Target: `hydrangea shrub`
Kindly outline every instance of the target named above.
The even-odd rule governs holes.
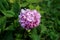
[[[19,21],[22,27],[26,29],[26,30],[36,27],[40,24],[40,20],[41,16],[39,12],[35,10],[25,9],[26,10],[22,9],[21,10],[19,17]]]

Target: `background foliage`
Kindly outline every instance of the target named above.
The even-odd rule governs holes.
[[[60,13],[59,15],[60,11],[60,0],[0,0],[0,40],[60,40]],[[36,28],[34,28],[29,32],[28,32],[20,26],[20,25],[18,21],[18,16],[21,9],[25,9],[23,8],[32,9],[32,10],[35,9],[40,12],[40,13],[42,17],[41,16],[41,21],[40,25]]]

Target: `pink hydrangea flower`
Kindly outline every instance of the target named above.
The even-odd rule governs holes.
[[[41,16],[40,13],[35,10],[25,9],[26,10],[22,9],[21,10],[19,17],[19,21],[22,27],[26,29],[27,30],[31,29],[38,26],[40,24],[40,20]]]

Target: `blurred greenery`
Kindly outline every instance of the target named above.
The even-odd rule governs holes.
[[[60,40],[60,0],[0,0],[0,40]],[[18,16],[20,12],[21,9],[25,9],[23,8],[34,10],[34,9],[38,11],[38,13],[39,11],[42,17],[41,18],[41,22],[39,26],[35,28],[31,29],[31,31],[27,31],[21,27],[18,21]]]

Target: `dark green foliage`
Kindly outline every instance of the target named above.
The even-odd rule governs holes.
[[[0,0],[0,40],[60,40],[60,0]],[[31,31],[27,30],[29,31],[27,31],[21,27],[18,21],[20,20],[18,20],[18,16],[19,14],[21,9],[24,9],[25,8],[34,10],[35,8],[39,13],[40,11],[40,13],[42,17],[41,18],[41,22],[39,26],[35,28],[31,29]]]

